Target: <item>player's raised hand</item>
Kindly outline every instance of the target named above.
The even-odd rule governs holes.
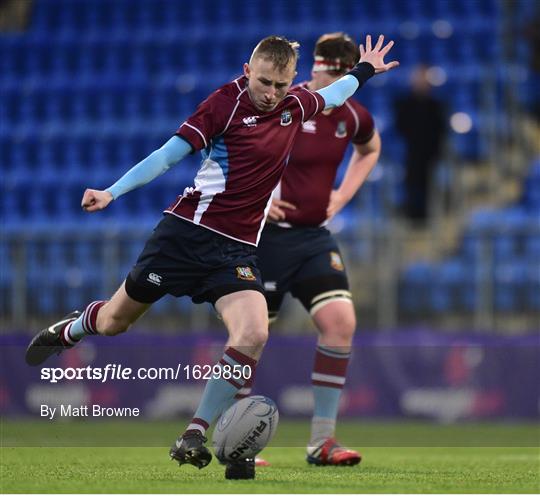
[[[82,209],[88,212],[93,212],[101,210],[107,207],[109,203],[114,199],[111,193],[107,191],[94,190],[90,189],[86,189],[83,196],[81,203]]]
[[[375,74],[386,72],[400,65],[398,61],[394,61],[387,63],[384,62],[384,58],[394,44],[393,40],[389,42],[383,47],[384,40],[384,36],[380,35],[375,46],[372,49],[371,36],[367,34],[365,45],[361,44],[359,47],[360,51],[360,62],[369,62],[375,69]]]
[[[288,209],[295,210],[296,206],[290,203],[283,200],[277,199],[273,199],[270,208],[268,216],[270,219],[276,222],[280,221],[285,220],[286,216],[286,211],[283,209]]]

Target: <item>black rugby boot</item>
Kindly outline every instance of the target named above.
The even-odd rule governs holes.
[[[39,332],[31,341],[26,351],[25,359],[27,364],[33,366],[37,366],[41,364],[54,354],[59,354],[63,351],[72,347],[63,343],[61,339],[61,333],[67,324],[75,320],[81,315],[81,311],[74,311],[49,327]]]
[[[207,438],[198,430],[190,430],[187,431],[175,441],[169,452],[170,457],[175,460],[181,465],[188,463],[193,465],[201,469],[208,465],[213,457],[208,449],[204,444],[207,442]]]

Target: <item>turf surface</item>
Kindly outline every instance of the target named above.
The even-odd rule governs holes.
[[[256,481],[228,481],[224,479],[224,468],[214,460],[208,467],[200,471],[191,466],[179,467],[167,457],[167,447],[151,446],[156,440],[174,438],[179,424],[165,423],[70,423],[55,429],[41,422],[10,422],[2,421],[1,492],[6,493],[232,493],[401,493],[414,492],[437,493],[540,493],[538,430],[537,425],[513,426],[494,424],[473,427],[475,431],[502,432],[509,429],[528,437],[525,447],[512,446],[494,447],[453,446],[447,447],[405,445],[404,441],[435,435],[436,426],[418,423],[381,423],[367,424],[375,432],[390,432],[402,441],[398,447],[365,445],[361,449],[364,459],[358,467],[310,467],[304,460],[304,448],[292,446],[296,438],[306,434],[306,423],[282,422],[278,430],[280,435],[264,453],[265,458],[272,463],[271,467],[257,469]],[[470,425],[443,427],[442,431],[466,439]],[[340,432],[341,440],[361,428],[358,423],[345,425]],[[102,446],[127,439],[131,441],[122,447]],[[134,447],[136,440],[142,441],[146,447]]]

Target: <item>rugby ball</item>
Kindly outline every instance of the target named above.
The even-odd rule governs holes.
[[[268,444],[275,432],[279,418],[277,406],[272,400],[264,396],[251,396],[238,401],[222,414],[213,432],[212,443],[216,457],[222,462],[226,462],[254,458]]]

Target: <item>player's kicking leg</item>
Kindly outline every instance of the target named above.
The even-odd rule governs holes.
[[[38,366],[47,360],[50,356],[61,353],[65,350],[73,347],[86,336],[98,334],[111,336],[123,332],[147,310],[150,305],[136,301],[127,295],[123,284],[109,301],[95,301],[88,305],[84,312],[74,311],[49,327],[39,332],[32,340],[27,349],[25,358],[27,363],[32,366]]]
[[[216,301],[215,306],[229,332],[229,337],[224,354],[215,367],[249,367],[253,373],[267,338],[268,328],[266,302],[261,292],[250,290],[244,290],[224,295]],[[175,442],[169,452],[171,459],[176,460],[180,465],[188,463],[201,469],[210,463],[212,456],[205,444],[207,439],[204,434],[211,424],[244,386],[248,379],[225,379],[226,374],[219,374],[209,379],[206,384],[201,401],[193,418],[185,431]],[[225,468],[231,478],[254,478],[254,469],[253,460],[239,461],[239,466]]]
[[[352,340],[356,325],[354,310],[348,291],[342,290],[342,294],[338,298],[339,292],[335,291],[326,301],[322,300],[320,305],[312,307],[311,315],[320,332],[312,378],[314,397],[314,410],[311,427],[311,437],[307,451],[307,462],[314,465],[357,465],[361,460],[361,456],[358,452],[343,447],[334,438],[340,397],[346,378],[346,372],[349,359]]]

